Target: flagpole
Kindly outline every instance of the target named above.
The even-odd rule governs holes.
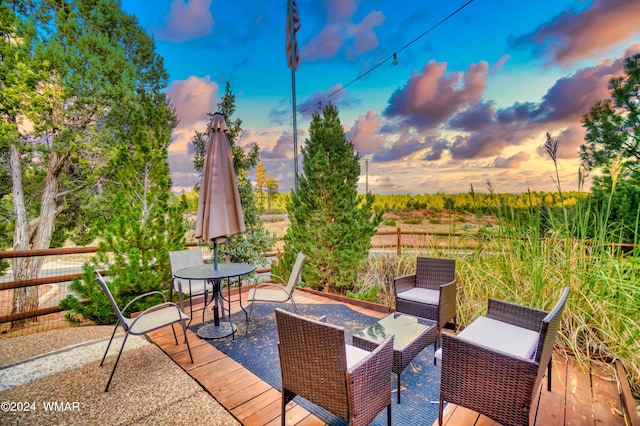
[[[298,154],[297,131],[296,93],[295,82],[295,68],[292,66],[291,71],[292,102],[293,132],[294,164],[295,193],[298,194]]]
[[[294,166],[294,189],[296,195],[298,192],[298,154],[297,131],[296,91],[295,80],[295,72],[297,65],[296,58],[297,54],[295,34],[295,27],[293,5],[293,0],[288,0],[288,23],[289,33],[291,69],[291,80],[292,102],[292,115],[293,137],[293,148],[294,152],[293,156]]]

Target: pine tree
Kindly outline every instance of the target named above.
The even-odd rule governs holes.
[[[580,148],[580,155],[586,171],[596,169],[602,171],[601,175],[594,177],[591,198],[601,209],[608,211],[608,220],[622,228],[621,237],[626,242],[633,243],[637,241],[637,228],[640,215],[640,62],[640,53],[626,59],[624,74],[611,79],[608,86],[611,91],[610,99],[598,102],[594,105],[588,114],[583,117],[583,124],[586,130],[585,143]]]
[[[264,196],[268,189],[267,186],[267,174],[266,169],[263,163],[259,162],[255,169],[255,183],[254,190],[258,195],[261,207],[264,208]]]
[[[108,197],[110,206],[95,224],[97,234],[101,236],[99,249],[92,263],[86,264],[83,279],[74,281],[69,288],[82,297],[90,300],[88,304],[82,304],[73,296],[69,296],[60,303],[63,308],[75,312],[67,314],[66,318],[74,323],[78,320],[75,313],[100,324],[113,323],[116,319],[108,300],[96,282],[91,270],[105,264],[108,270],[107,275],[112,278],[112,292],[119,305],[124,305],[143,292],[168,290],[171,280],[168,251],[184,248],[186,226],[183,214],[184,208],[171,199],[167,149],[171,139],[171,132],[177,121],[163,94],[157,92],[155,96],[141,95],[138,108],[130,113],[130,124],[125,131],[131,144],[120,149],[112,161],[112,179],[115,189]],[[155,303],[162,302],[159,298],[144,298],[132,306],[130,312],[140,311]]]
[[[270,214],[271,212],[271,207],[273,198],[277,196],[278,194],[279,185],[277,179],[269,175],[266,180],[267,192],[267,213]]]
[[[336,107],[330,104],[324,108],[322,116],[318,113],[314,114],[309,129],[309,137],[302,148],[304,176],[299,176],[299,192],[293,194],[287,206],[290,222],[285,238],[285,249],[280,266],[282,271],[290,271],[298,251],[304,252],[308,257],[303,272],[303,279],[308,286],[315,289],[344,294],[355,287],[355,280],[362,267],[371,247],[371,239],[382,219],[382,213],[373,214],[373,195],[357,196],[357,184],[360,173],[359,157],[350,141],[346,140]]]
[[[218,104],[218,112],[223,114],[229,130],[227,136],[233,155],[234,169],[238,183],[238,187],[246,229],[245,233],[231,236],[227,244],[219,246],[221,257],[226,256],[228,261],[243,262],[260,265],[265,263],[264,254],[272,249],[275,240],[275,235],[271,233],[265,228],[256,205],[252,184],[248,176],[247,170],[254,168],[258,164],[259,156],[259,148],[256,144],[247,152],[237,143],[242,131],[242,122],[241,118],[231,119],[236,110],[235,97],[231,89],[230,83],[227,82],[225,93]],[[208,137],[208,131],[204,133],[197,132],[192,142],[195,149],[194,166],[197,171],[202,172]]]
[[[78,0],[50,1],[7,0],[0,3],[0,162],[10,173],[0,172],[0,215],[7,226],[3,231],[13,236],[11,246],[17,249],[44,249],[61,245],[69,239],[78,244],[88,243],[96,237],[89,232],[98,215],[109,216],[112,212],[100,198],[111,181],[105,180],[117,151],[135,145],[127,136],[125,130],[131,128],[131,113],[139,108],[142,95],[154,96],[162,91],[168,79],[161,57],[156,54],[154,40],[147,35],[134,16],[124,13],[119,2]],[[44,256],[11,259],[15,281],[38,277]],[[38,294],[36,286],[13,291],[12,314],[38,309]],[[7,240],[3,234],[0,245]],[[9,201],[11,209],[4,209]]]

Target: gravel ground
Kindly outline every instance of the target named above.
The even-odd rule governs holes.
[[[187,374],[156,346],[141,337],[129,339],[108,393],[103,392],[117,353],[112,351],[103,368],[98,367],[113,327],[93,326],[56,330],[0,340],[0,409],[0,425],[147,425],[190,424],[239,425],[237,421]]]

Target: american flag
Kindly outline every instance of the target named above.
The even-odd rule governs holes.
[[[298,49],[296,37],[295,35],[300,27],[296,1],[294,0],[289,0],[288,3],[287,14],[286,37],[286,53],[289,68],[293,67],[294,72],[296,70],[299,62]],[[291,27],[293,24],[293,30]]]

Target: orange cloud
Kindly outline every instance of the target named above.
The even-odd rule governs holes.
[[[216,104],[216,96],[218,89],[217,83],[210,81],[209,77],[201,78],[192,76],[185,80],[174,81],[167,90],[167,96],[171,101],[175,108],[179,123],[176,130],[186,129],[193,130],[195,125],[208,119],[207,113],[211,112],[215,112]]]
[[[176,42],[181,42],[206,36],[211,34],[215,23],[210,8],[212,0],[191,0],[187,2],[183,0],[174,0],[170,6],[170,12],[165,18],[165,25],[162,27],[154,28],[153,31],[158,40],[162,40]]]
[[[406,123],[421,128],[428,128],[439,124],[445,121],[457,112],[466,108],[481,99],[487,85],[488,65],[485,61],[470,65],[464,73],[456,72],[446,73],[448,63],[431,61],[424,67],[420,73],[414,73],[405,86],[393,93],[383,115],[390,117],[402,117]]]
[[[361,54],[365,53],[374,49],[380,44],[375,28],[381,25],[386,18],[380,11],[371,11],[359,22],[354,22],[353,17],[358,8],[359,2],[352,0],[326,0],[327,18],[325,25],[319,33],[308,41],[301,49],[301,57],[303,61],[309,62],[331,58],[345,51],[348,59],[359,58]]]
[[[353,126],[346,135],[347,139],[352,141],[356,149],[360,154],[365,155],[382,151],[385,142],[383,137],[379,134],[384,123],[382,118],[374,111],[370,109],[366,115],[358,117]]]
[[[626,41],[640,33],[640,0],[594,0],[590,7],[580,12],[567,11],[555,17],[553,21],[540,27],[533,33],[519,38],[517,42],[525,45],[531,40],[535,43],[542,54],[550,56],[552,61],[557,61],[563,65],[568,66],[586,58],[606,52],[608,49]]]
[[[496,168],[502,168],[517,169],[521,167],[525,163],[529,160],[531,154],[521,151],[516,154],[510,157],[506,158],[500,156],[495,158],[493,165]]]

